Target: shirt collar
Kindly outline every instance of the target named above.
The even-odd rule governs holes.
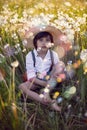
[[[34,52],[35,56],[38,56],[38,53],[36,49],[34,49]],[[48,49],[46,56],[48,56],[50,54]]]
[[[48,49],[46,56],[49,56],[50,52]]]

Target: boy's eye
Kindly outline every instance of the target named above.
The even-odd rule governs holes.
[[[39,41],[43,41],[43,38],[40,38]]]
[[[39,41],[43,41],[50,42],[52,41],[48,38],[45,38],[44,40],[44,38],[40,38]]]
[[[50,39],[46,39],[46,41],[51,42],[51,40]]]

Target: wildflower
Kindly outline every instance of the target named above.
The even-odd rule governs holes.
[[[47,45],[47,48],[50,48],[54,46],[54,43],[47,43],[46,47]]]
[[[59,92],[55,92],[53,96],[53,99],[55,99],[59,96]]]
[[[60,76],[59,77],[63,80],[67,77],[64,75],[66,74],[62,73],[58,75]]]
[[[69,2],[65,2],[64,4],[69,7],[71,7],[71,3]]]
[[[51,79],[50,78],[50,76],[48,75],[44,78],[47,80]]]
[[[23,53],[26,52],[26,48],[25,47],[22,51]]]
[[[81,63],[81,60],[79,59],[78,61],[77,59],[77,63],[80,67]]]
[[[16,33],[13,33],[12,36],[12,38],[17,39],[18,39],[18,37]]]
[[[74,55],[77,56],[78,55],[78,51],[75,51]]]
[[[85,49],[81,51],[80,56],[81,59],[84,63],[87,59],[87,49]]]
[[[63,98],[59,96],[57,99],[57,103],[61,103],[63,100]]]
[[[21,50],[20,44],[16,44],[15,46],[16,50],[15,49],[15,54],[18,54]]]
[[[22,42],[23,46],[25,46],[26,47],[28,43],[28,42],[25,38]]]
[[[47,89],[46,87],[44,90],[45,93],[48,93],[49,91],[48,87]]]
[[[35,10],[34,8],[30,8],[29,11],[30,14],[32,14],[36,11]]]
[[[58,83],[62,82],[62,78],[58,77],[57,76],[57,81]]]
[[[72,106],[70,103],[68,106],[68,108],[69,110]]]
[[[50,88],[50,84],[47,84],[47,88]]]
[[[77,69],[79,66],[77,63],[73,63],[73,68]]]
[[[18,67],[19,63],[17,60],[13,62],[12,61],[11,66],[15,68]]]
[[[14,55],[15,50],[16,49],[12,47],[8,44],[7,43],[4,47],[4,54],[9,57]]]

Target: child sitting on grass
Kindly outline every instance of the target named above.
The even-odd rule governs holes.
[[[34,66],[34,62],[33,60],[31,51],[27,54],[26,59],[26,63],[27,77],[27,81],[21,84],[20,85],[19,87],[22,91],[24,93],[31,99],[32,99],[46,105],[51,104],[51,107],[55,110],[60,112],[61,111],[61,107],[58,106],[56,102],[55,102],[50,98],[49,98],[46,96],[45,95],[42,99],[40,96],[35,90],[36,89],[39,87],[42,89],[43,88],[47,87],[47,86],[50,82],[51,79],[46,80],[46,76],[49,74],[51,78],[55,78],[56,80],[56,78],[61,71],[61,70],[62,69],[58,70],[58,66],[60,61],[59,60],[58,54],[52,50],[53,60],[54,61],[52,65],[52,63],[50,51],[49,47],[49,43],[52,44],[53,44],[53,37],[51,33],[46,31],[42,31],[42,32],[37,33],[34,38],[33,41],[34,46],[33,53],[34,57],[35,55],[35,64]],[[50,84],[49,89],[50,90],[52,86],[52,84]],[[65,67],[63,63],[63,66],[62,71],[64,71],[64,67]],[[53,84],[54,86],[57,84]]]

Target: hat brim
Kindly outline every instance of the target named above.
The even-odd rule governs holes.
[[[40,32],[45,31],[49,32],[53,37],[54,45],[55,48],[57,48],[57,50],[55,49],[57,52],[60,58],[64,57],[64,56],[71,48],[70,49],[71,45],[71,42],[66,40],[66,37],[64,33],[55,27],[53,26],[45,26],[41,27],[37,26],[38,27],[34,27],[30,28],[27,32],[26,30],[25,36],[25,40],[26,39],[28,44],[27,45],[26,47],[29,48],[34,48],[33,44],[33,40],[34,36]],[[65,36],[65,40],[64,42],[64,38]]]
[[[59,38],[62,34],[63,36],[63,34],[60,30],[53,26],[46,26],[42,27],[34,27],[30,28],[27,32],[26,30],[25,37],[27,41],[28,42],[27,47],[31,47],[29,48],[33,47],[33,39],[36,34],[43,31],[47,31],[47,32],[51,33],[51,34],[53,37],[54,45],[56,45],[60,44],[60,42]]]

